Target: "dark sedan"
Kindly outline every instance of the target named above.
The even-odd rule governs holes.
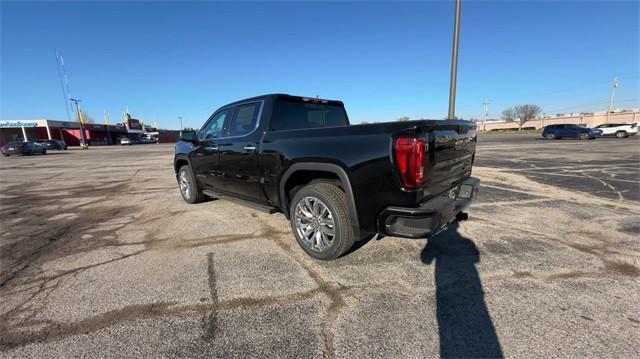
[[[48,150],[67,150],[67,146],[65,142],[61,140],[56,139],[52,139],[50,140],[37,140],[36,142],[40,143],[42,145]]]
[[[4,156],[17,155],[15,154],[28,155],[39,154],[43,155],[47,153],[46,147],[36,142],[29,141],[25,142],[11,142],[4,145],[0,147],[0,151]]]

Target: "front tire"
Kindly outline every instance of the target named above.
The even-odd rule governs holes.
[[[203,202],[207,197],[201,192],[191,169],[189,165],[184,165],[179,168],[177,177],[179,186],[180,192],[185,202],[192,204]]]
[[[624,138],[628,137],[628,135],[626,131],[620,131],[616,132],[616,137],[619,138]]]
[[[590,138],[590,135],[586,133],[582,133],[579,135],[579,139],[582,140],[586,140]]]
[[[291,226],[298,243],[307,254],[314,258],[321,260],[332,260],[338,258],[352,247],[355,241],[352,225],[347,204],[347,198],[345,192],[335,185],[330,183],[315,183],[304,187],[297,192],[291,202],[289,214]]]

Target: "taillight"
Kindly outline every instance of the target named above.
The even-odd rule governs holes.
[[[410,137],[398,137],[395,142],[395,157],[396,165],[401,177],[404,188],[413,189],[420,187],[423,183],[424,177],[424,156],[426,151],[428,150],[426,141],[422,138]]]

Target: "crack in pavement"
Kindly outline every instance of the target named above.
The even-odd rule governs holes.
[[[207,262],[208,284],[209,287],[211,300],[214,306],[217,306],[219,301],[218,298],[214,263],[213,258],[213,253],[207,253]],[[207,340],[211,340],[215,338],[216,331],[218,322],[218,311],[214,310],[212,313],[203,317],[203,328],[204,332],[203,339]]]
[[[631,211],[636,214],[640,214],[640,205],[633,202],[613,200],[596,196],[588,193],[572,191],[534,181],[523,175],[519,175],[498,170],[488,167],[474,167],[474,172],[483,182],[483,186],[493,188],[554,199],[579,203],[583,205],[588,204],[599,206],[607,206],[618,209],[622,209]],[[507,185],[516,188],[524,188],[525,190],[501,187],[498,185]],[[494,182],[496,185],[489,184]]]

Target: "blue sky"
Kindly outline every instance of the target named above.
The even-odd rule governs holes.
[[[447,111],[454,0],[438,2],[391,2],[307,3],[273,2],[252,3],[178,2],[149,3],[139,2],[95,2],[1,3],[1,119],[40,118],[67,119],[57,71],[54,49],[58,49],[64,56],[72,96],[82,99],[85,111],[101,123],[103,109],[108,112],[111,123],[120,119],[126,105],[135,117],[142,115],[147,124],[155,117],[161,127],[177,129],[181,115],[186,126],[198,127],[216,108],[228,102],[265,93],[278,92],[344,100],[352,122],[393,120],[401,116],[443,118]],[[640,107],[639,64],[639,5],[637,1],[497,2],[463,1],[459,61],[457,115],[466,118],[483,116],[483,99],[489,99],[491,117],[497,117],[504,108],[521,103],[536,103],[547,113],[606,110],[613,75],[619,76],[615,107]]]

